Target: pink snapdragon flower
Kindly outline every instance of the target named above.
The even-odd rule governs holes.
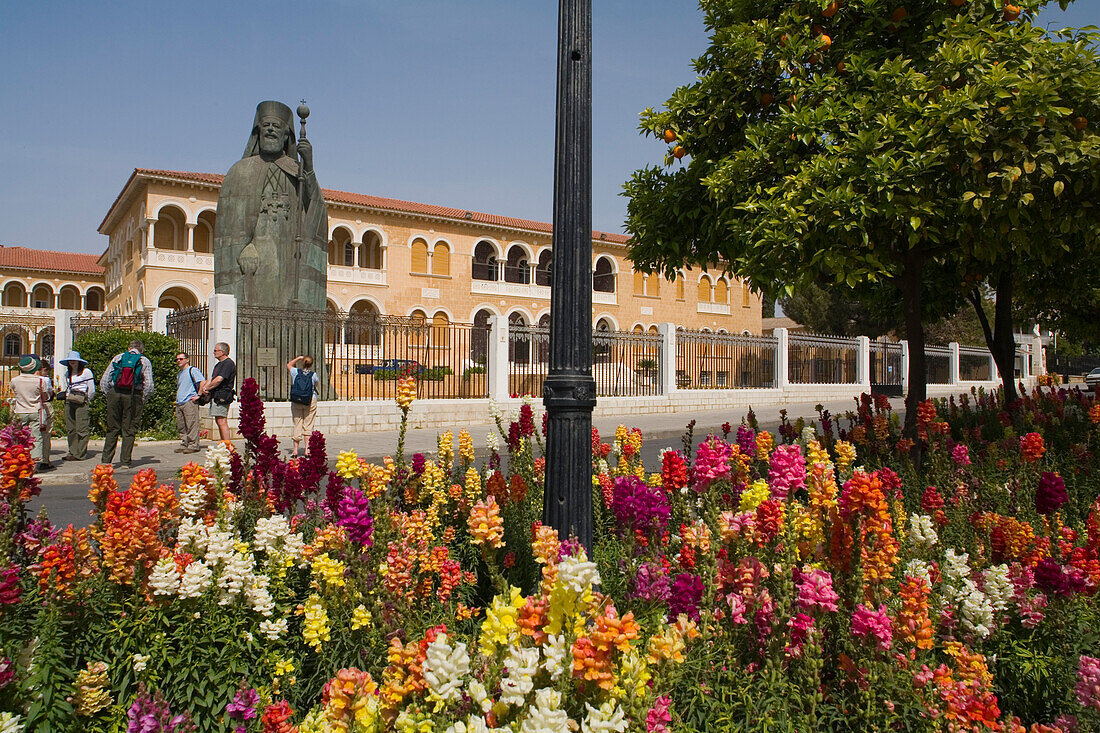
[[[885,605],[880,605],[878,610],[859,603],[852,615],[851,624],[851,634],[858,638],[873,637],[877,642],[878,647],[884,651],[888,651],[892,643],[892,635],[891,620],[886,611]]]
[[[956,445],[952,450],[952,457],[956,465],[961,468],[962,467],[971,465],[969,454],[968,445],[960,443]]]
[[[1100,659],[1090,656],[1082,655],[1079,660],[1078,679],[1075,688],[1077,699],[1082,707],[1100,711]]]
[[[809,612],[818,607],[822,610],[834,612],[838,610],[837,603],[839,597],[833,588],[831,575],[828,571],[817,569],[796,571],[796,581],[798,588],[798,605]]]
[[[778,446],[771,454],[768,481],[772,497],[781,501],[786,500],[789,494],[800,489],[805,486],[806,472],[805,463],[801,450],[801,446],[796,444]]]
[[[730,475],[730,459],[732,452],[730,444],[711,435],[707,440],[700,444],[698,448],[692,474],[694,489],[699,492],[705,491],[714,480],[727,479]]]

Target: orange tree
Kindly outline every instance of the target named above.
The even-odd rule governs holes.
[[[698,81],[675,91],[661,110],[644,110],[640,128],[670,146],[663,165],[637,170],[625,185],[632,259],[639,265],[672,274],[676,267],[721,262],[766,294],[825,279],[880,302],[884,293],[900,304],[910,351],[907,434],[915,430],[916,404],[926,396],[923,323],[953,314],[973,288],[1024,252],[1033,261],[1052,265],[1070,245],[1095,246],[1097,230],[1100,95],[1094,37],[1083,33],[1051,34],[1029,22],[1048,0],[1020,0],[1018,8],[993,0],[701,0],[711,44],[695,62]],[[994,352],[1002,374],[1012,375],[1011,348]]]

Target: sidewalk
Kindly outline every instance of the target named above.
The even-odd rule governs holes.
[[[598,418],[592,421],[604,442],[612,442],[615,428],[620,424],[641,429],[646,442],[660,441],[671,447],[677,447],[689,421],[695,419],[695,440],[700,440],[710,433],[719,433],[724,422],[737,426],[748,411],[740,407],[704,411],[639,415],[635,417]],[[204,460],[204,453],[188,454],[174,453],[179,441],[137,441],[133,453],[133,468],[127,469],[115,468],[122,484],[140,469],[155,468],[160,481],[170,481],[182,466],[190,462]],[[375,462],[395,451],[397,437],[396,431],[333,434],[326,436],[326,448],[329,464],[333,465],[340,451],[353,450],[361,457]],[[43,486],[83,484],[88,482],[102,452],[103,440],[90,440],[87,460],[79,462],[64,462],[65,441],[54,438],[52,460],[57,470],[39,475]],[[779,412],[784,409],[792,422],[803,416],[808,423],[817,420],[815,404],[822,404],[837,419],[856,406],[854,399],[823,403],[811,402],[782,406],[767,405],[753,408],[762,427],[773,431],[780,422]],[[406,438],[406,454],[436,453],[436,436],[443,430],[409,429]],[[455,435],[463,427],[469,430],[479,457],[487,454],[486,435],[496,427],[491,424],[453,426]],[[285,453],[293,445],[288,437],[280,436],[280,447]],[[893,409],[903,414],[903,399],[890,399]],[[236,440],[233,444],[243,450],[244,440]],[[203,447],[210,445],[210,441],[204,441]]]

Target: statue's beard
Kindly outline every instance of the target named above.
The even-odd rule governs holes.
[[[261,135],[259,138],[259,148],[261,153],[272,155],[282,152],[284,146],[284,142],[283,138],[273,139]]]

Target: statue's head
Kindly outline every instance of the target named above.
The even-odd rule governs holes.
[[[283,154],[294,157],[295,153],[295,138],[293,128],[293,113],[287,105],[276,101],[264,101],[257,106],[252,132],[243,157],[248,157],[262,153],[269,156]]]

